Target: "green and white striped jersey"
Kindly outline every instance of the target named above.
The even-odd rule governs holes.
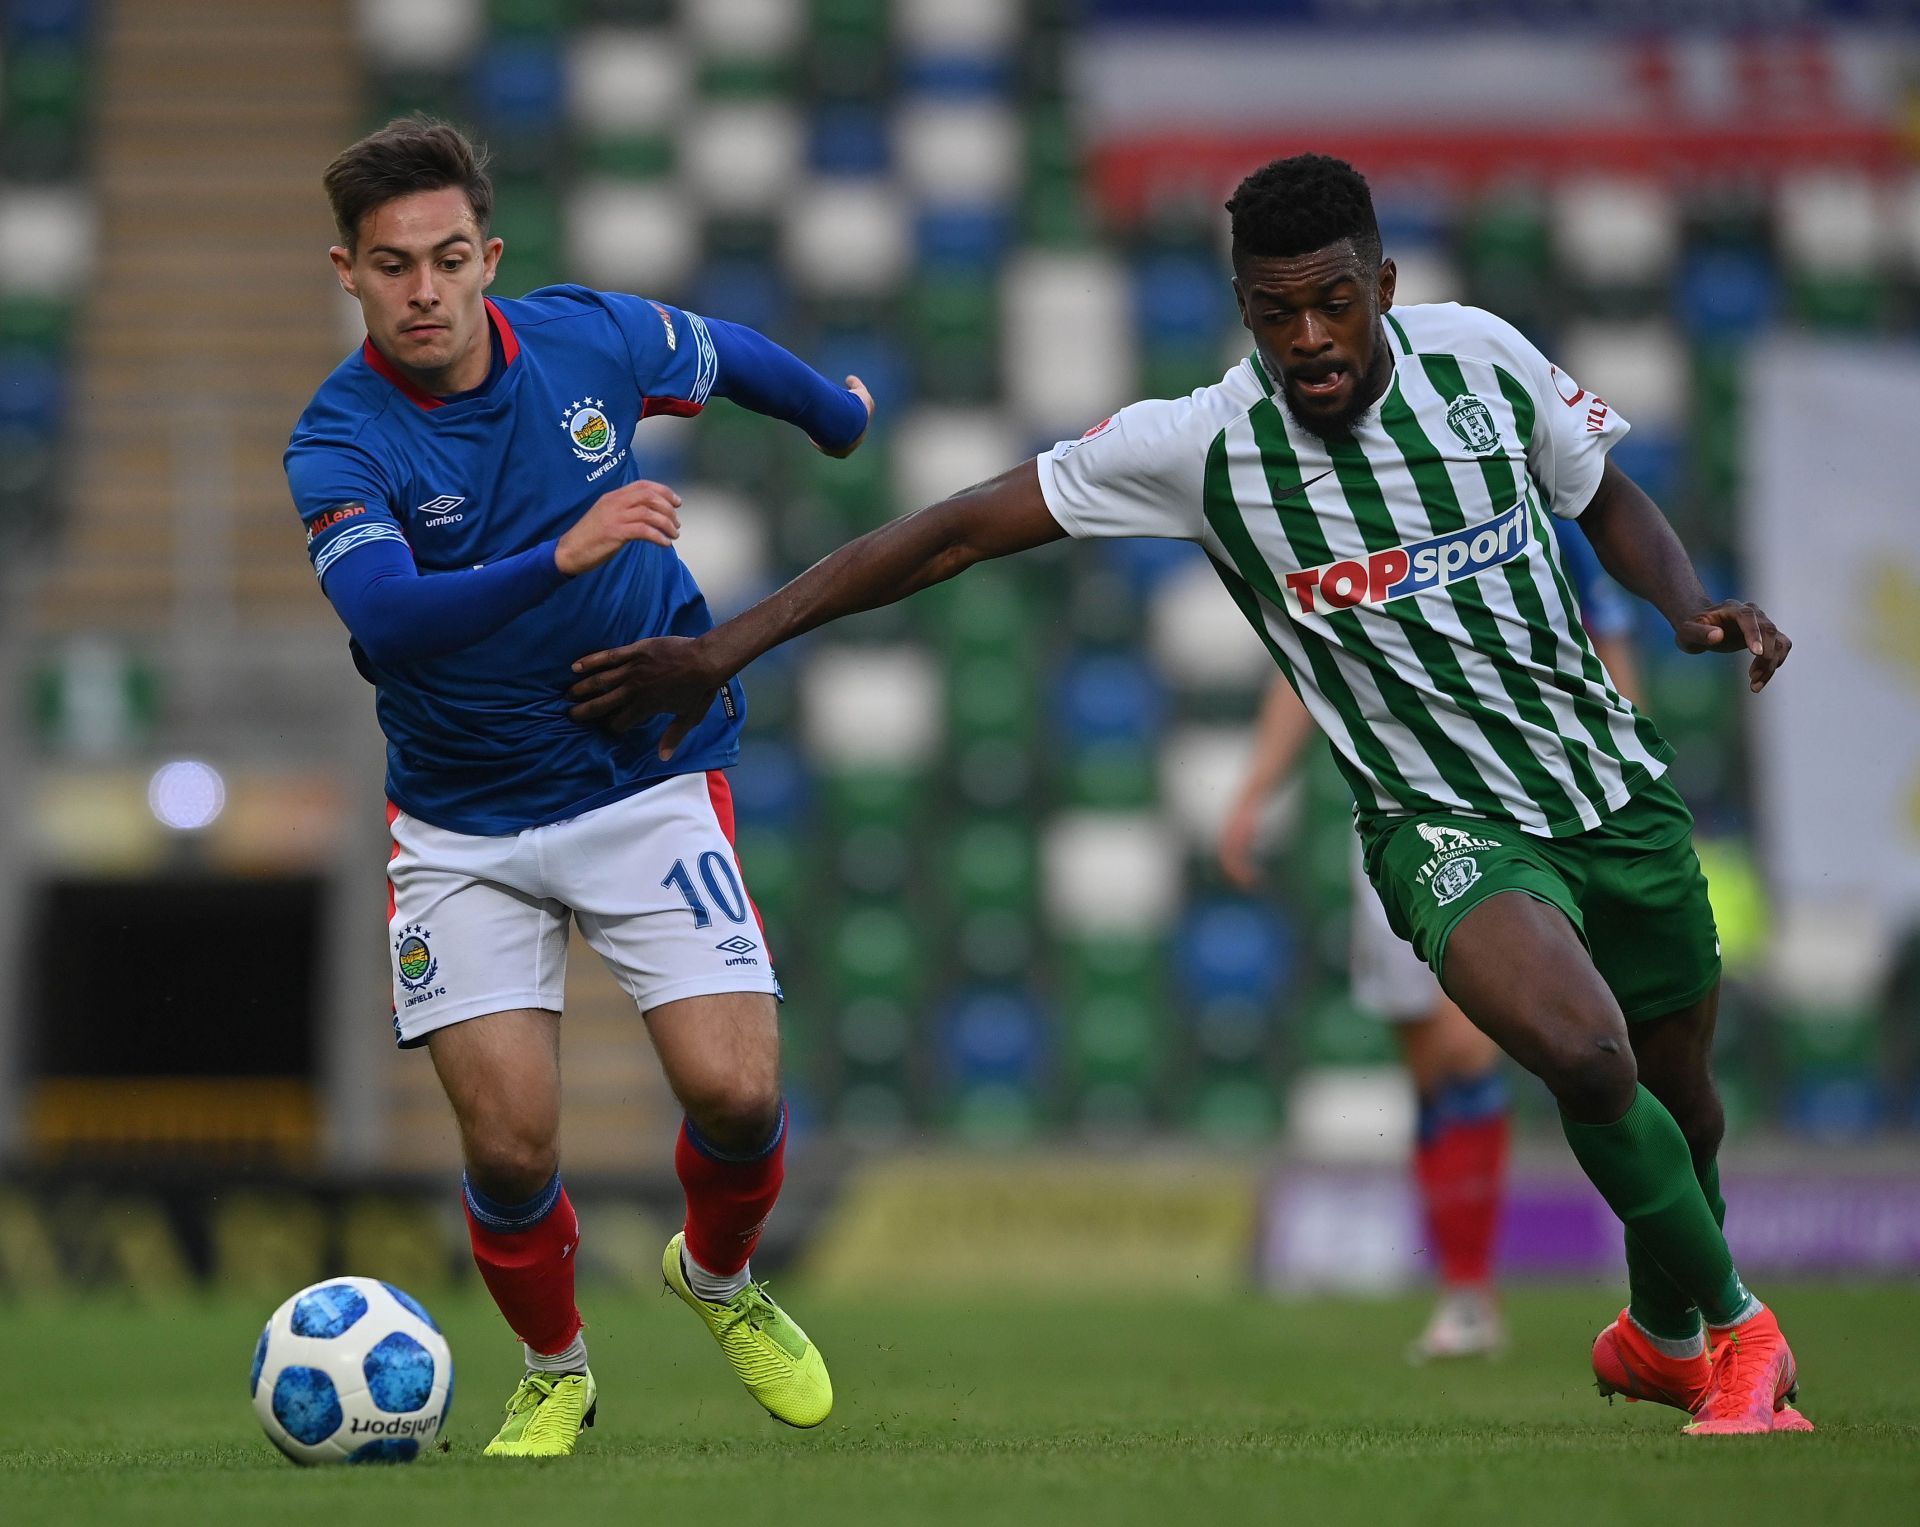
[[[1228,589],[1329,738],[1363,816],[1443,812],[1512,822],[1540,837],[1586,832],[1664,771],[1672,750],[1618,692],[1588,643],[1546,514],[1577,518],[1598,488],[1607,451],[1629,428],[1616,411],[1551,364],[1510,324],[1480,309],[1442,303],[1394,309],[1385,320],[1395,368],[1391,386],[1343,443],[1329,444],[1295,423],[1257,354],[1187,398],[1136,403],[1037,461],[1047,507],[1074,537],[1157,536],[1199,541]]]

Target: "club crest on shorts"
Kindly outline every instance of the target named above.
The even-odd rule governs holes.
[[[404,929],[395,944],[396,968],[401,985],[410,991],[418,991],[428,986],[438,973],[437,958],[432,954],[425,927],[414,924]]]
[[[600,461],[613,449],[615,442],[614,428],[604,409],[603,401],[590,397],[571,402],[561,421],[569,436],[574,453],[583,461]]]
[[[1495,449],[1499,443],[1498,432],[1488,408],[1477,396],[1466,394],[1456,398],[1447,410],[1446,418],[1453,431],[1469,449],[1477,454],[1485,454]]]
[[[1431,888],[1438,904],[1444,905],[1457,900],[1482,877],[1475,857],[1466,856],[1454,859],[1440,867],[1432,878]]]

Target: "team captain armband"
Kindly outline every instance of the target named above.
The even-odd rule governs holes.
[[[348,502],[323,512],[308,525],[307,544],[313,559],[316,576],[323,579],[330,568],[347,552],[373,542],[391,540],[406,544],[404,534],[392,520],[379,517],[369,517],[366,505],[360,502]],[[315,551],[315,545],[324,537],[328,537],[325,544]]]

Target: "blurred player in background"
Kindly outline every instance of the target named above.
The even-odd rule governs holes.
[[[1498,1047],[1467,1018],[1407,942],[1396,935],[1366,874],[1357,837],[1353,846],[1349,952],[1352,998],[1388,1023],[1415,1090],[1417,1106],[1413,1169],[1440,1294],[1425,1330],[1407,1349],[1411,1361],[1495,1355],[1506,1347],[1506,1331],[1495,1294],[1495,1253],[1504,1196],[1509,1129],[1507,1096]],[[1311,714],[1283,677],[1271,685],[1259,715],[1246,777],[1219,833],[1218,860],[1229,881],[1250,892],[1261,883],[1254,853],[1266,804],[1290,774],[1315,726]],[[1617,586],[1606,578],[1588,542],[1556,517],[1560,552],[1594,650],[1622,696],[1638,701],[1640,688],[1630,640],[1634,611]]]
[[[1592,1349],[1601,1388],[1687,1410],[1694,1435],[1811,1429],[1793,1407],[1795,1363],[1774,1314],[1741,1283],[1724,1236],[1716,1157],[1725,1123],[1709,1065],[1720,978],[1718,942],[1685,806],[1665,776],[1672,749],[1617,691],[1589,646],[1545,515],[1576,519],[1612,577],[1659,609],[1685,652],[1743,652],[1756,693],[1786,658],[1791,643],[1755,605],[1711,600],[1661,511],[1607,456],[1627,423],[1497,316],[1451,303],[1393,309],[1394,282],[1364,178],[1340,160],[1301,154],[1255,171],[1230,200],[1235,297],[1255,350],[1220,381],[1183,399],[1139,402],[1036,459],[853,541],[756,606],[699,637],[654,639],[582,658],[575,716],[617,729],[666,712],[665,753],[697,733],[735,673],[772,646],[844,615],[894,602],[983,560],[1073,537],[1158,536],[1197,541],[1330,742],[1355,799],[1368,872],[1392,920],[1472,1021],[1549,1086],[1574,1156],[1626,1228],[1631,1301]]]
[[[664,1280],[705,1322],[750,1393],[783,1422],[808,1427],[826,1418],[833,1394],[821,1353],[751,1277],[748,1260],[783,1183],[786,1116],[779,1087],[776,978],[732,848],[733,812],[724,769],[736,760],[745,699],[735,684],[669,765],[656,756],[657,726],[617,738],[569,720],[563,686],[579,652],[637,635],[698,634],[712,625],[703,598],[675,552],[678,496],[639,477],[629,443],[642,418],[696,414],[716,396],[797,425],[828,455],[846,456],[862,439],[873,405],[856,378],[839,388],[755,332],[634,297],[560,285],[512,301],[486,299],[504,244],[487,233],[493,196],[483,154],[446,123],[409,117],[344,150],[324,176],[341,242],[330,253],[340,284],[362,307],[368,338],[322,385],[295,429],[285,466],[317,576],[347,628],[387,739],[394,1025],[401,1046],[426,1045],[458,1121],[466,1169],[463,1192],[474,1257],[494,1299],[525,1347],[526,1368],[489,1455],[571,1454],[598,1401],[573,1290],[578,1223],[559,1174],[559,1023],[571,919],[636,1002],[685,1117],[674,1152],[688,1217],[663,1254]]]

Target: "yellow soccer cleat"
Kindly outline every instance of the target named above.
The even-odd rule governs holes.
[[[662,1272],[667,1286],[703,1320],[746,1389],[774,1418],[797,1428],[813,1427],[824,1421],[832,1409],[832,1385],[823,1358],[804,1331],[775,1303],[763,1285],[753,1281],[730,1301],[716,1302],[701,1299],[687,1283],[682,1261],[684,1232],[673,1236],[663,1254]]]
[[[597,1408],[597,1387],[590,1373],[559,1375],[528,1370],[506,1405],[506,1419],[498,1435],[483,1449],[486,1457],[561,1457],[573,1454],[582,1431],[595,1423]]]

